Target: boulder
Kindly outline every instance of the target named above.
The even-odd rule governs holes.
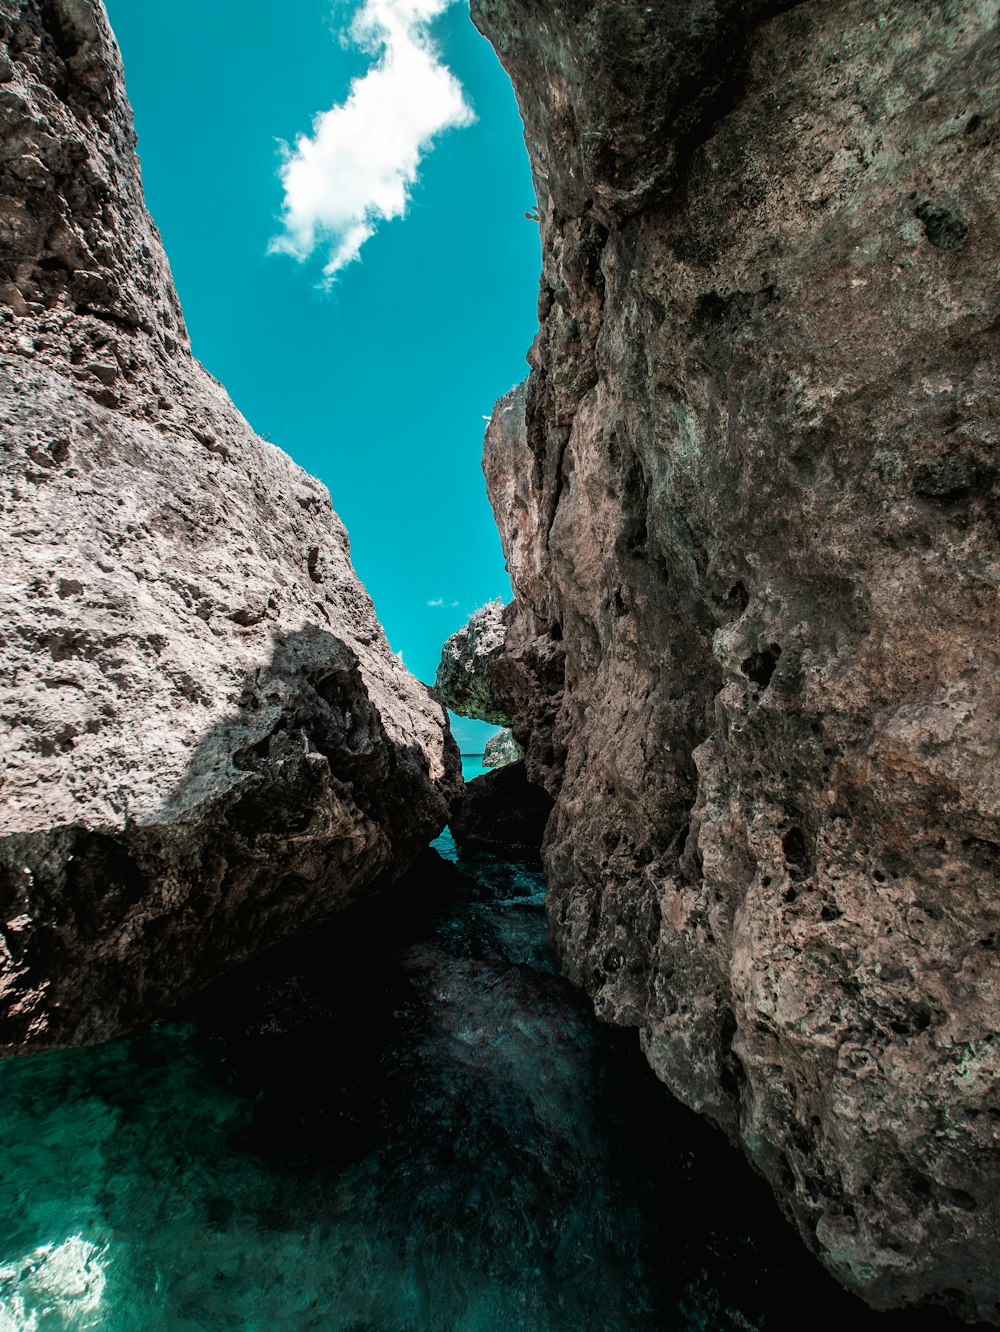
[[[483,754],[483,766],[492,769],[499,768],[523,760],[525,753],[514,737],[509,728],[505,728],[489,739],[485,746]]]
[[[102,5],[87,0],[0,0],[0,115],[5,151],[0,170],[0,450],[3,614],[0,702],[0,1053],[103,1040],[146,1020],[237,961],[332,914],[343,903],[400,876],[443,825],[460,784],[459,762],[444,712],[392,653],[351,565],[348,540],[324,487],[249,428],[218,383],[193,359],[166,259],[144,203],[121,65]]]
[[[504,640],[503,603],[498,599],[488,603],[473,614],[465,625],[445,642],[435,681],[434,692],[440,702],[458,714],[499,726],[506,726],[509,720],[496,701],[489,673],[490,663],[501,655]]]
[[[499,854],[521,855],[539,852],[552,806],[551,798],[541,789],[527,780],[524,762],[515,762],[479,776],[465,784],[463,795],[454,807],[450,825],[456,844],[464,851],[488,851]]]

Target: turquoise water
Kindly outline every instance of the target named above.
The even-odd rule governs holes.
[[[469,781],[483,774],[489,770],[482,765],[482,754],[472,755],[462,754],[462,770],[465,781]]]
[[[168,1022],[99,1048],[8,1061],[0,1067],[0,1332],[204,1332],[238,1328],[253,1332],[616,1332],[801,1328],[803,1311],[822,1305],[828,1327],[849,1322],[858,1330],[947,1325],[875,1316],[834,1287],[779,1218],[768,1192],[720,1136],[678,1106],[648,1073],[633,1036],[598,1025],[581,997],[556,974],[548,947],[542,881],[535,867],[481,856],[459,861],[447,837],[448,860],[432,853],[395,892],[231,975]]]

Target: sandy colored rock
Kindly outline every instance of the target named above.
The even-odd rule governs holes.
[[[485,470],[517,598],[491,678],[536,779],[557,798],[546,844],[550,918],[563,965],[607,1020],[638,1027],[651,1065],[678,1096],[722,1125],[765,1174],[805,1241],[842,1281],[878,1308],[938,1301],[970,1318],[1000,1321],[1000,991],[996,958],[1000,931],[1000,533],[997,520],[998,4],[991,0],[875,6],[855,0],[779,4],[473,0],[473,14],[512,75],[523,114],[542,218],[543,274],[528,384],[499,402],[488,431]]]
[[[459,783],[457,756],[442,710],[391,652],[350,562],[347,536],[323,487],[250,430],[219,385],[194,361],[159,238],[145,210],[120,62],[102,7],[85,0],[0,0],[2,162],[0,169],[0,413],[3,431],[0,866],[0,1050],[10,1052],[106,1038],[136,1024],[241,958],[328,915],[353,896],[398,876],[442,826]]]

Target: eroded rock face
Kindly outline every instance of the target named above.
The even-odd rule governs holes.
[[[493,725],[506,726],[509,720],[494,696],[490,674],[491,662],[502,654],[504,645],[503,603],[496,599],[477,610],[462,628],[445,641],[436,675],[434,693],[441,703],[461,715],[481,720]]]
[[[450,827],[458,846],[464,850],[485,850],[502,854],[539,853],[552,805],[551,796],[527,780],[524,762],[513,762],[481,775],[465,783],[461,798],[453,808]]]
[[[505,728],[488,740],[484,748],[483,757],[483,766],[487,768],[497,768],[520,762],[524,757],[524,752],[509,728]]]
[[[0,406],[3,428],[0,912],[0,1052],[103,1039],[141,1021],[236,961],[328,914],[363,890],[397,877],[442,826],[460,783],[458,758],[442,710],[392,653],[350,563],[348,539],[323,487],[250,430],[219,385],[193,360],[165,257],[144,205],[120,63],[103,9],[84,0],[0,0],[0,104],[5,152],[0,171]]]
[[[484,466],[517,597],[493,680],[535,778],[557,796],[546,848],[551,921],[563,964],[607,1020],[639,1027],[650,1064],[677,1094],[743,1143],[809,1244],[843,1282],[879,1308],[931,1300],[991,1322],[1000,1319],[1000,1078],[1000,882],[1000,557],[996,358],[998,19],[996,0],[875,6],[856,0],[775,4],[473,0],[473,14],[513,77],[524,117],[542,217],[543,272],[530,380],[496,406]]]

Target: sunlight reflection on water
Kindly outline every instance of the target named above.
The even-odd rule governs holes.
[[[89,1329],[101,1326],[100,1309],[107,1283],[104,1261],[106,1251],[80,1236],[71,1236],[61,1243],[42,1245],[15,1262],[0,1263],[0,1332],[45,1332],[48,1328]]]

